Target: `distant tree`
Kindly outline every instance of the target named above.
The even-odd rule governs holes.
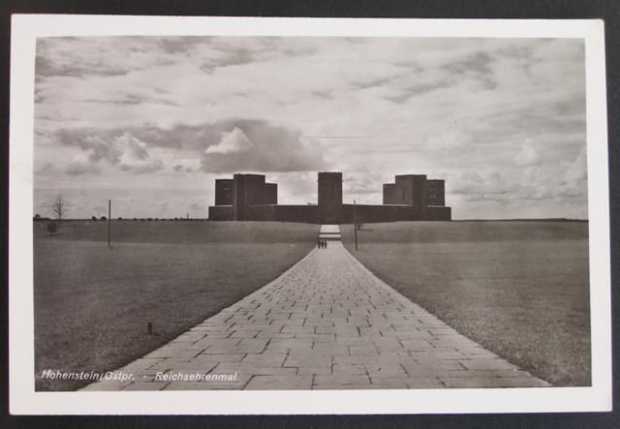
[[[97,217],[96,216],[92,216],[91,219],[91,221],[96,222],[97,221]]]
[[[122,217],[118,217],[118,220],[121,221],[124,219]]]
[[[138,220],[135,216],[133,219],[133,221],[137,221]]]
[[[101,216],[100,219],[102,221],[106,221],[107,219],[107,217],[105,216]]]
[[[59,225],[57,226],[59,227],[62,220],[66,215],[66,203],[62,196],[58,195],[52,206],[52,208]]]
[[[36,221],[40,220],[41,218],[40,214],[35,214],[34,219]]]
[[[58,229],[59,225],[58,222],[54,221],[52,221],[47,224],[47,231],[49,232],[50,236],[56,233]]]
[[[153,218],[150,217],[146,219],[149,221],[153,221]]]

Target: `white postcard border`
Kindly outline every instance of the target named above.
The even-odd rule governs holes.
[[[277,18],[228,18],[62,15],[14,15],[12,20],[9,223],[9,317],[10,411],[14,414],[368,414],[402,414],[607,411],[612,407],[611,374],[611,300],[606,103],[604,36],[603,22],[594,20],[456,20]],[[474,389],[363,391],[273,391],[83,392],[34,392],[34,347],[32,218],[34,99],[34,64],[37,38],[46,36],[171,35],[366,37],[577,38],[586,40],[588,196],[590,239],[590,272],[592,347],[592,386],[574,388]]]

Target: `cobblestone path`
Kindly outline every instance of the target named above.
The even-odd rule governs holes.
[[[186,332],[168,344],[116,371],[130,378],[124,381],[99,381],[88,386],[83,390],[162,390],[255,389],[390,389],[513,387],[543,387],[549,384],[519,369],[460,334],[377,278],[352,256],[339,241],[330,241],[326,249],[315,249],[276,280]]]

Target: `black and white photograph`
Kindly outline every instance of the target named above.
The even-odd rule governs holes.
[[[119,32],[84,30],[93,17],[78,24],[32,37],[24,62],[32,68],[21,80],[30,104],[24,111],[24,140],[11,139],[11,149],[24,150],[26,164],[11,158],[12,194],[22,218],[10,228],[23,228],[19,244],[23,281],[11,305],[11,321],[23,320],[25,363],[19,370],[21,396],[73,392],[75,409],[103,391],[118,403],[157,390],[163,399],[136,409],[158,414],[176,391],[213,398],[243,390],[255,395],[365,395],[403,395],[399,410],[464,410],[456,398],[482,395],[477,410],[515,394],[521,411],[574,407],[562,395],[575,393],[583,406],[601,410],[610,405],[608,230],[605,134],[591,118],[605,109],[594,81],[605,81],[595,45],[601,41],[596,22],[583,21],[573,37],[565,26],[507,27],[507,35],[485,34],[473,22],[452,34],[446,24],[427,32],[414,30],[418,22],[361,26],[315,21],[276,20],[267,26],[258,18],[243,26],[210,19],[193,35],[175,18],[180,31],[140,32],[123,20]],[[422,396],[436,401],[432,408],[420,409],[407,401]],[[120,18],[101,17],[101,28]],[[445,394],[452,398],[442,405],[435,399]],[[31,31],[36,21],[22,20]]]

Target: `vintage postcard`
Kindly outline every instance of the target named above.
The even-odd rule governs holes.
[[[12,27],[10,173],[10,407],[13,414],[290,414],[571,412],[611,410],[611,319],[604,29],[601,21],[546,21],[223,18],[15,15]]]

